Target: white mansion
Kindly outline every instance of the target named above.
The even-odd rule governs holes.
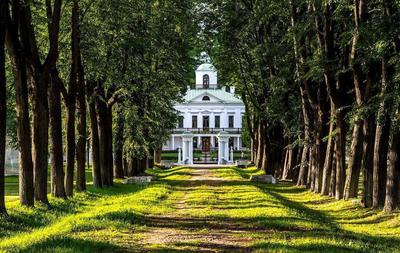
[[[196,85],[194,90],[189,87],[182,103],[175,105],[175,109],[180,113],[179,122],[173,131],[170,140],[165,143],[162,150],[179,150],[179,163],[190,164],[194,163],[193,154],[194,150],[199,150],[206,154],[214,150],[218,150],[218,163],[220,164],[233,162],[233,150],[242,150],[241,132],[242,124],[242,118],[245,111],[245,107],[242,101],[234,92],[234,88],[218,87],[217,78],[217,71],[213,65],[206,63],[199,66],[196,72]]]

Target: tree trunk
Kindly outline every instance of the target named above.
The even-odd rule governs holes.
[[[32,154],[34,170],[34,179],[35,199],[40,202],[48,204],[47,193],[48,158],[48,128],[49,124],[47,96],[48,91],[49,73],[38,71],[33,73],[32,74],[33,87],[32,106],[32,118],[33,124],[32,141]]]
[[[303,87],[300,87],[302,106],[303,117],[304,125],[304,138],[303,151],[300,168],[299,176],[298,180],[297,185],[302,186],[307,186],[308,182],[307,178],[308,180],[309,171],[311,168],[309,158],[311,151],[312,148],[310,144],[311,136],[311,129],[310,110],[307,98]]]
[[[65,187],[66,193],[68,197],[72,197],[73,195],[74,168],[75,160],[75,150],[76,146],[75,139],[75,119],[76,99],[75,92],[70,89],[70,93],[67,100],[67,114],[66,118],[67,124],[66,130],[67,140],[67,149],[66,168],[65,183]]]
[[[308,167],[309,148],[308,144],[304,143],[303,149],[302,152],[300,168],[297,184],[299,186],[305,186],[307,185],[307,181]]]
[[[115,177],[120,179],[124,178],[123,161],[123,156],[124,134],[124,122],[125,118],[124,117],[122,105],[118,104],[117,107],[117,112],[116,129],[114,141],[114,148],[115,152],[114,159]]]
[[[33,167],[31,141],[30,119],[29,114],[28,89],[27,76],[27,65],[21,49],[17,45],[18,43],[15,34],[10,34],[10,41],[7,42],[10,52],[14,76],[16,97],[17,130],[19,151],[19,190],[20,204],[28,206],[34,206]],[[16,31],[10,31],[11,33]]]
[[[86,149],[87,129],[87,124],[86,119],[87,115],[86,102],[86,91],[84,73],[84,69],[82,65],[81,59],[80,40],[80,29],[79,18],[80,14],[79,3],[78,1],[74,1],[74,5],[73,10],[74,14],[75,29],[77,29],[76,42],[77,51],[78,57],[78,71],[77,104],[77,116],[78,120],[77,127],[78,134],[76,150],[77,170],[76,186],[78,191],[86,191],[86,176],[85,172],[86,162],[86,157],[85,153]]]
[[[334,148],[332,162],[331,168],[332,166],[331,175],[331,176],[329,188],[329,196],[331,197],[335,197],[336,193],[336,158],[336,140],[334,143]]]
[[[399,183],[399,163],[400,141],[400,133],[398,125],[394,124],[392,129],[393,134],[391,140],[389,152],[389,156],[387,172],[386,193],[384,209],[385,212],[391,212],[397,207],[399,199],[399,189],[398,191]]]
[[[98,124],[99,142],[100,169],[101,173],[102,185],[105,186],[111,186],[110,179],[111,181],[110,171],[113,170],[109,168],[109,156],[108,152],[109,148],[108,141],[109,143],[108,132],[108,123],[107,106],[104,101],[100,99],[96,99],[96,107]],[[99,96],[104,98],[104,91],[99,82],[98,91],[100,92]]]
[[[100,162],[99,136],[98,129],[97,116],[96,114],[95,97],[93,96],[89,97],[88,98],[89,111],[90,121],[91,137],[92,157],[92,168],[93,186],[97,188],[101,188],[102,186],[102,182]]]
[[[384,123],[378,123],[375,134],[374,154],[373,167],[373,173],[372,177],[373,179],[373,183],[372,196],[373,194],[372,203],[373,208],[383,207],[385,199],[387,172],[388,148],[390,129],[389,130],[390,122],[389,116],[387,117]]]
[[[352,140],[351,147],[351,152],[348,164],[348,172],[345,184],[345,188],[344,199],[356,198],[358,194],[358,187],[363,153],[363,131],[362,133],[363,125],[363,120],[358,120],[355,124],[353,130]]]
[[[161,162],[162,154],[162,148],[159,148],[155,150],[154,153],[154,159],[155,163],[159,163],[158,164]]]
[[[33,168],[32,153],[32,147],[30,123],[29,110],[27,66],[26,57],[23,49],[19,40],[19,29],[18,25],[19,20],[15,20],[15,22],[7,33],[7,46],[10,56],[13,70],[16,96],[17,131],[19,151],[19,197],[21,205],[34,206]],[[15,7],[18,12],[20,7],[18,2],[12,2],[16,5]],[[10,15],[8,12],[7,14],[8,18]],[[10,9],[6,8],[7,12]]]
[[[257,150],[256,167],[261,170],[263,158],[263,151],[264,139],[265,137],[263,131],[263,127],[261,121],[260,121],[258,126],[257,141]]]
[[[331,121],[329,130],[329,134],[327,147],[326,151],[324,164],[322,176],[321,189],[320,193],[323,195],[329,195],[329,186],[331,178],[332,168],[332,163],[334,152],[334,139],[332,135],[333,135],[334,125],[333,121]],[[331,108],[332,112],[334,110],[332,106]],[[331,116],[333,119],[333,116],[331,112]]]
[[[124,157],[123,162],[124,176],[128,176],[129,172],[129,161],[125,158]]]
[[[66,198],[64,183],[63,143],[62,126],[62,118],[61,99],[60,86],[61,85],[57,72],[53,70],[49,90],[49,107],[50,129],[50,141],[51,147],[50,151],[51,155],[51,192],[52,196],[62,198]]]
[[[78,133],[76,151],[77,171],[76,182],[76,186],[78,191],[86,191],[86,176],[85,172],[86,162],[86,143],[87,135],[86,128],[87,130],[86,121],[86,106],[85,89],[83,77],[83,68],[84,67],[80,66],[79,83],[78,89],[77,110],[77,116],[78,120],[77,125],[77,129]]]
[[[363,185],[363,199],[362,204],[363,202],[364,207],[372,207],[372,193],[373,171],[373,162],[375,135],[375,128],[374,119],[370,117],[364,121],[364,137],[365,135],[364,144],[364,152],[363,159],[364,163],[363,168],[363,178],[364,176]]]
[[[109,185],[112,186],[113,184],[114,171],[113,170],[113,140],[112,121],[112,117],[113,119],[112,112],[112,106],[108,106],[107,104],[107,120],[106,124],[107,138],[107,152],[108,158],[107,158],[109,173],[108,171],[109,179]]]
[[[5,45],[6,25],[8,5],[7,1],[1,1],[0,4],[0,214],[6,213],[5,200],[5,160],[6,138],[7,100],[7,96],[6,94],[7,90],[6,86],[5,57]]]
[[[344,113],[339,109],[340,110],[336,110],[336,134],[337,132],[336,139],[336,153],[335,151],[336,158],[335,156],[336,164],[336,177],[335,198],[339,200],[343,198],[344,187],[345,179],[345,140],[344,117]],[[336,106],[335,104],[335,108],[339,108]]]
[[[386,97],[388,92],[390,92],[388,85],[388,81],[387,64],[385,57],[382,61],[381,95],[380,95],[381,101],[377,117],[377,125],[375,135],[374,153],[373,170],[373,193],[372,206],[373,208],[382,207],[385,201],[386,182],[387,174],[388,148],[390,129],[391,120],[388,113],[392,110],[392,100],[388,101]]]
[[[284,165],[281,178],[283,179],[281,180],[286,180],[288,178],[288,174],[289,168],[288,169],[289,161],[289,156],[291,155],[289,155],[291,152],[291,150],[288,146],[285,152]]]

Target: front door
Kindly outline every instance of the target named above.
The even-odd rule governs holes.
[[[210,152],[210,137],[202,137],[202,151],[205,152]]]

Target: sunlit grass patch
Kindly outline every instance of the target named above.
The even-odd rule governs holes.
[[[287,182],[281,182],[277,185],[249,182],[249,176],[263,173],[253,167],[242,169],[231,167],[212,169],[209,174],[211,179],[189,181],[196,174],[193,168],[178,167],[167,170],[153,169],[146,171],[159,179],[146,185],[124,185],[118,180],[113,188],[95,189],[91,185],[86,193],[76,193],[73,199],[65,200],[50,198],[51,209],[43,205],[32,208],[21,207],[15,197],[6,199],[10,216],[0,218],[0,250],[22,252],[122,252],[136,250],[160,252],[197,252],[203,249],[219,249],[246,250],[254,252],[400,252],[400,225],[398,212],[390,215],[374,210],[364,209],[358,204],[351,201],[339,201],[310,192]],[[229,245],[237,241],[242,242],[241,246]],[[165,228],[167,234],[162,235]]]

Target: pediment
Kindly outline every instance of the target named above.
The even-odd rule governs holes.
[[[223,103],[223,100],[213,95],[206,91],[205,91],[192,98],[191,100],[187,101],[188,103],[195,102],[213,103]],[[203,100],[203,99],[206,95],[210,100]]]

